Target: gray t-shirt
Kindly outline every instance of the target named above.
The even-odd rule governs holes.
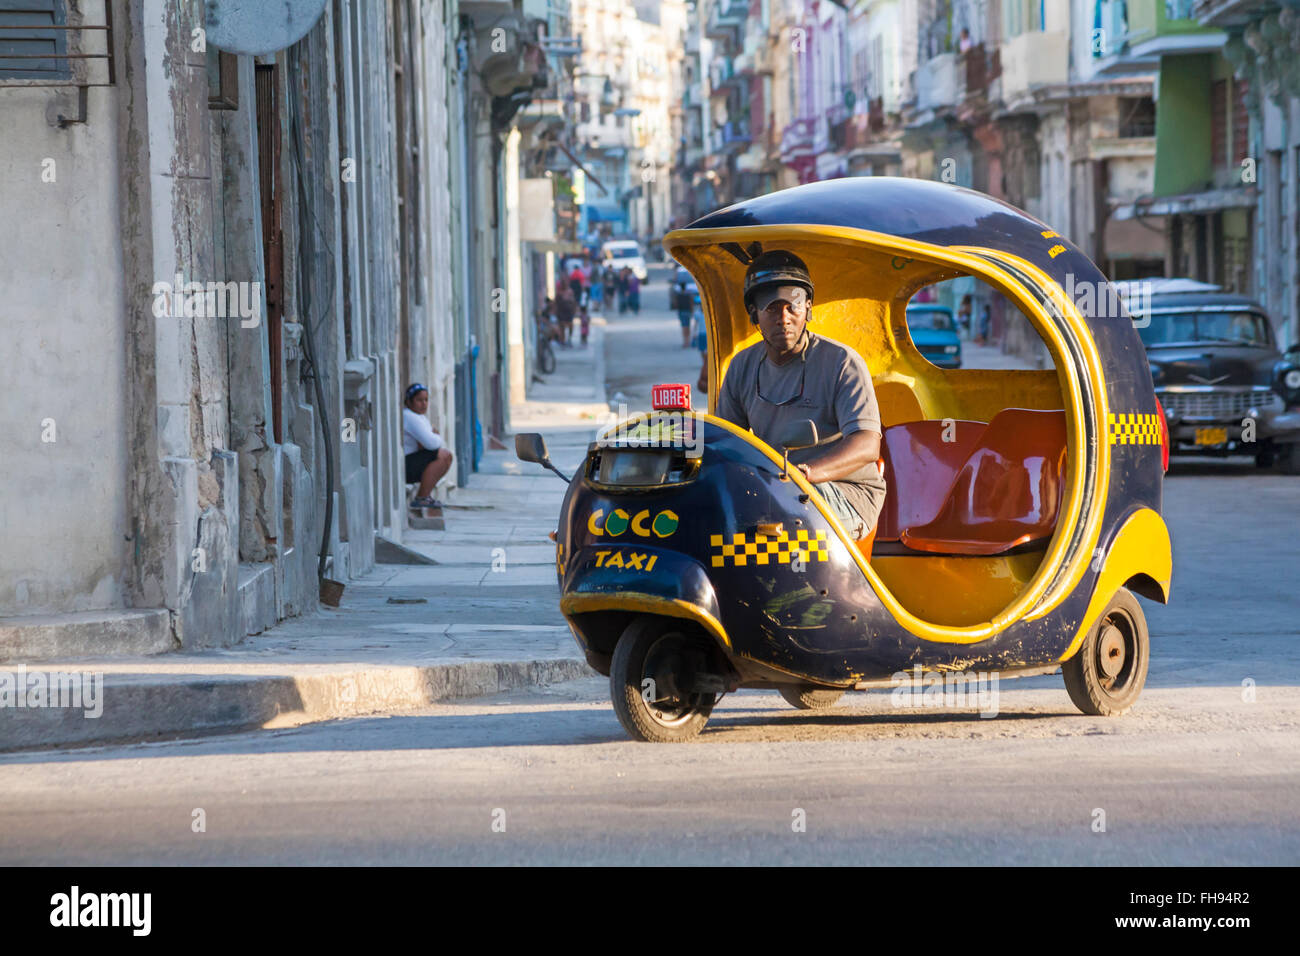
[[[842,343],[810,333],[803,356],[778,366],[769,361],[762,341],[739,352],[731,362],[718,396],[716,415],[750,430],[780,452],[777,439],[789,423],[808,418],[815,423],[821,443],[817,447],[790,452],[789,459],[796,464],[820,456],[835,447],[842,438],[858,431],[882,432],[879,410],[869,371],[860,356]],[[874,527],[886,493],[885,481],[874,462],[848,477],[835,482],[864,520],[867,530]],[[803,396],[788,405],[776,405],[799,394],[802,380]]]

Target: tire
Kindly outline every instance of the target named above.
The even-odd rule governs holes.
[[[1271,443],[1266,443],[1255,456],[1255,464],[1258,469],[1265,470],[1272,468],[1275,462],[1276,458],[1275,450]]]
[[[787,686],[778,687],[781,696],[792,706],[801,710],[818,710],[830,708],[836,704],[843,695],[844,691],[801,686]]]
[[[704,667],[707,661],[707,647],[691,636],[678,619],[643,616],[632,621],[617,642],[610,665],[611,698],[619,721],[634,740],[657,743],[681,742],[697,737],[707,722],[716,701],[712,693],[678,693],[676,681],[688,678],[696,667]]]
[[[1062,664],[1066,689],[1075,706],[1084,714],[1095,716],[1120,716],[1132,708],[1144,686],[1149,666],[1149,636],[1143,612],[1135,597],[1126,589],[1120,588],[1074,656]]]

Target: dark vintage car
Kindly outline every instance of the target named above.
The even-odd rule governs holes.
[[[1300,474],[1300,354],[1293,350],[1284,355],[1277,346],[1270,320],[1263,307],[1246,296],[1222,291],[1220,287],[1184,279],[1161,279],[1123,284],[1128,307],[1148,355],[1155,391],[1167,418],[1174,454],[1253,455],[1259,467],[1272,467],[1275,461],[1286,474]]]

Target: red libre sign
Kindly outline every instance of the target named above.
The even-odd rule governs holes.
[[[652,386],[652,408],[656,410],[689,410],[691,406],[690,384],[682,383],[665,383]]]

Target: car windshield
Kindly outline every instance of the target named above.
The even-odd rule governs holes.
[[[909,309],[906,313],[909,331],[955,331],[954,323],[951,312],[946,309]]]
[[[613,258],[625,258],[634,257],[640,254],[638,246],[634,243],[622,243],[618,244],[612,244],[606,247],[606,256]]]
[[[1184,312],[1155,312],[1147,316],[1139,315],[1135,317],[1141,339],[1146,346],[1192,342],[1225,342],[1267,347],[1271,347],[1272,341],[1269,322],[1266,316],[1251,311],[1188,311]],[[1144,317],[1150,320],[1144,327],[1141,323]]]

